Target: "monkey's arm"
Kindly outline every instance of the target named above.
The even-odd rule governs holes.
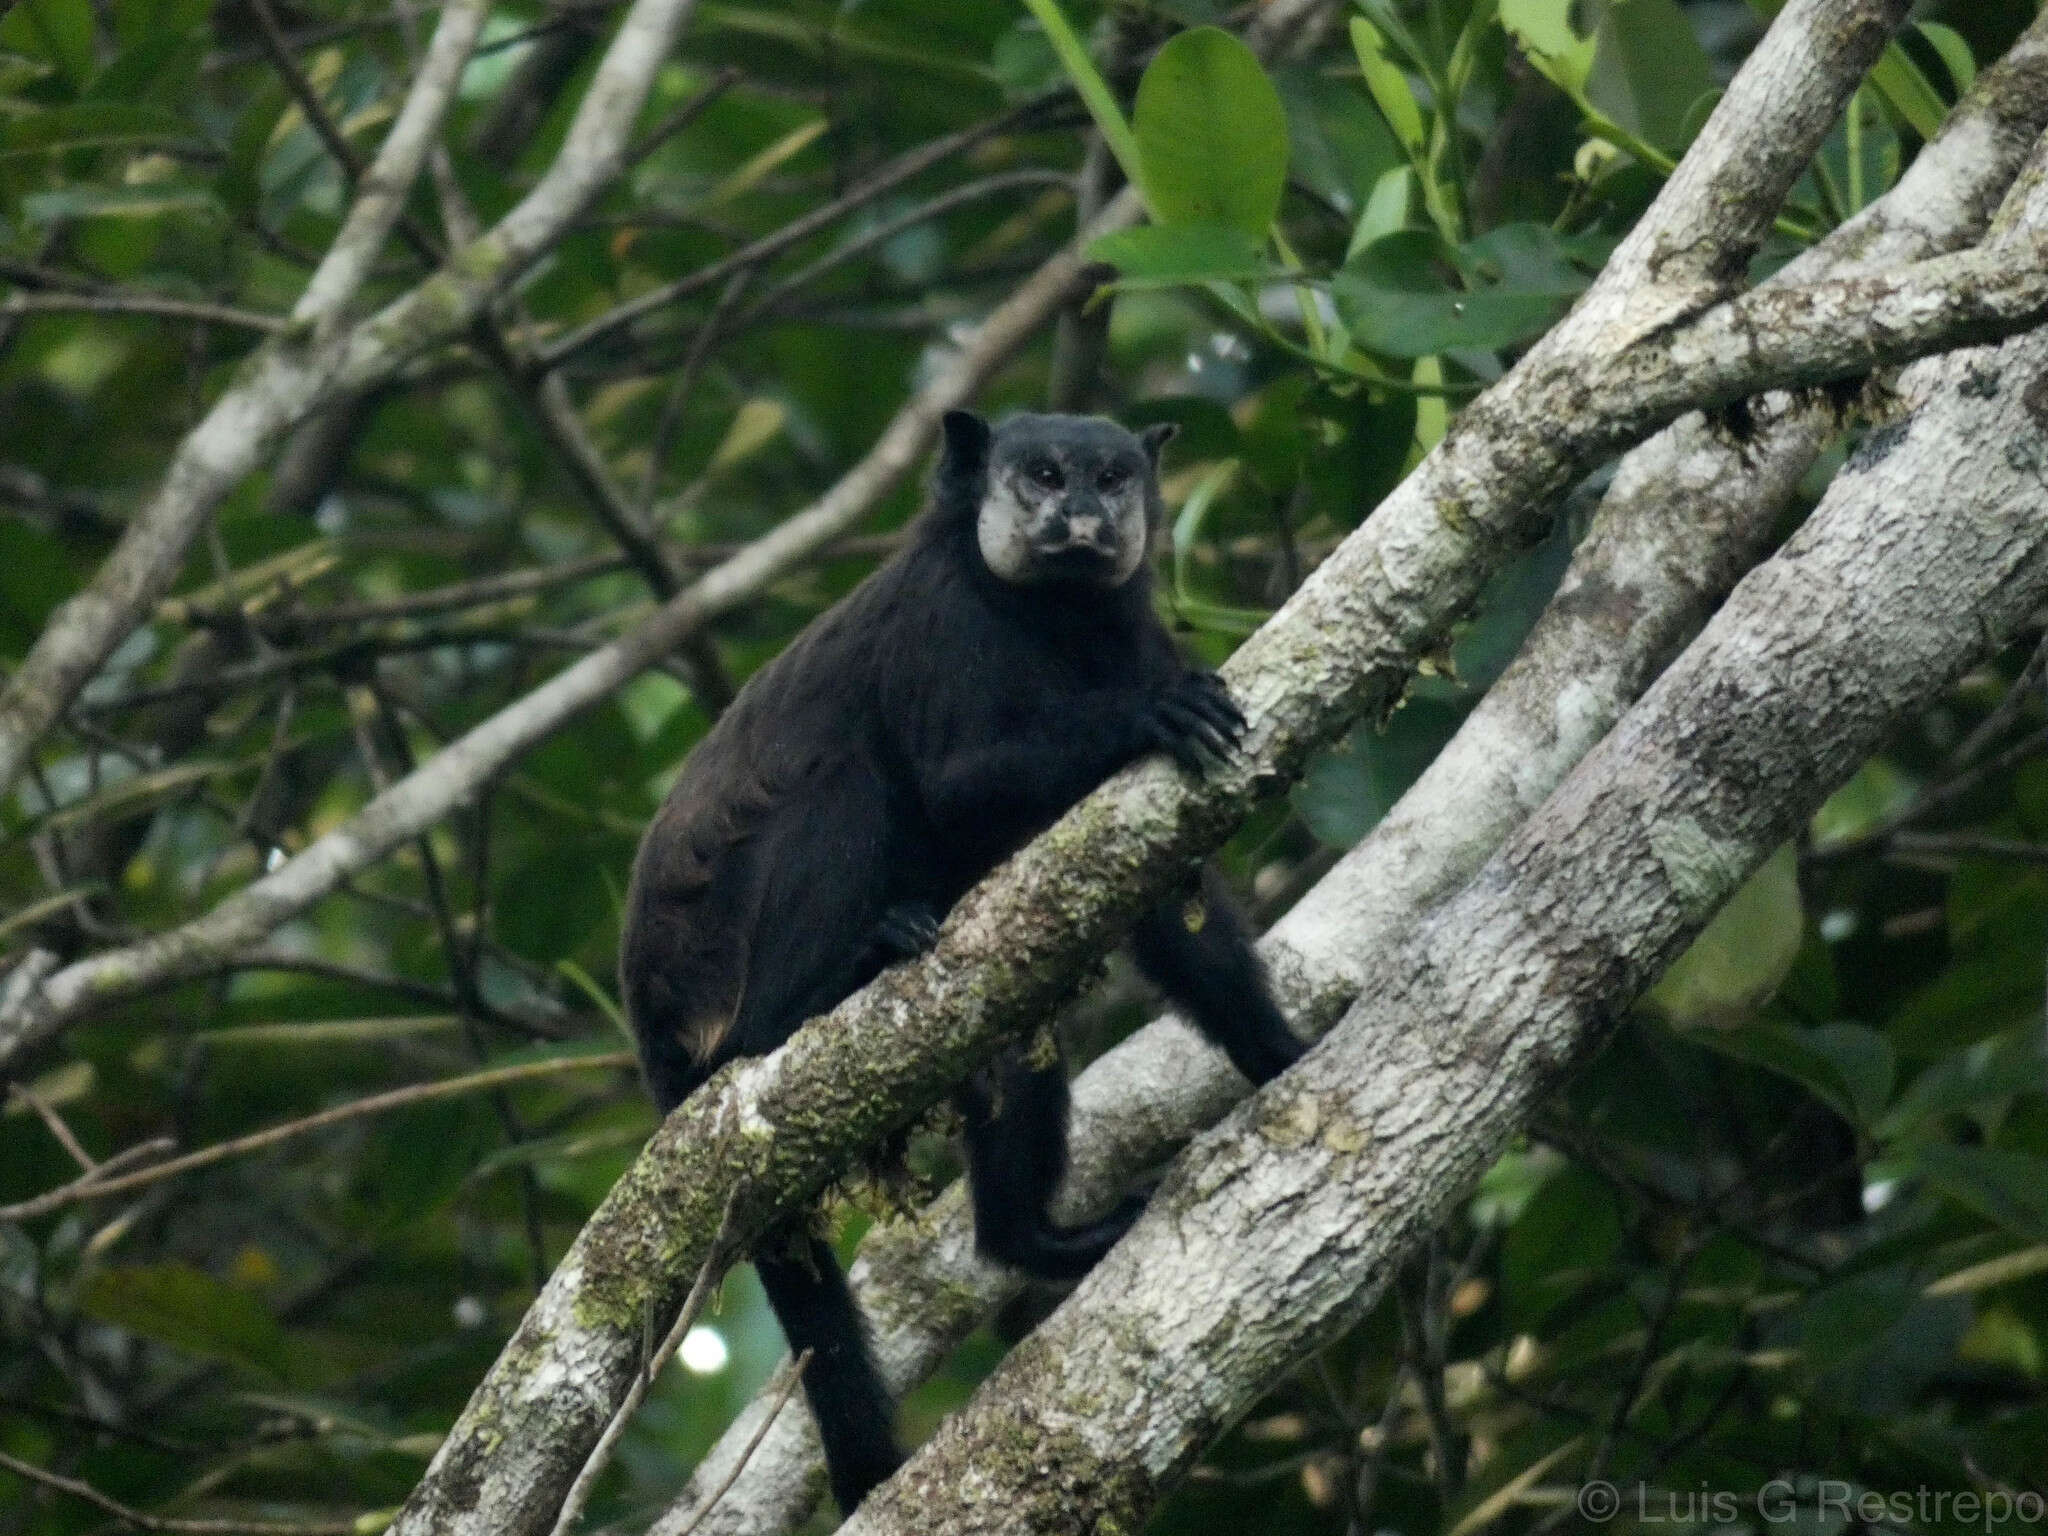
[[[1066,698],[999,738],[944,755],[927,772],[922,787],[928,811],[942,830],[970,829],[991,822],[1037,826],[1051,820],[1121,767],[1152,751],[1165,751],[1190,772],[1201,773],[1209,761],[1227,756],[1244,729],[1244,717],[1213,674],[1189,671],[1164,687],[1095,690]]]

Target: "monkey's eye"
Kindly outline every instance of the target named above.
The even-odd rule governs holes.
[[[1038,460],[1028,466],[1027,473],[1034,482],[1047,489],[1060,489],[1063,483],[1063,478],[1057,465],[1049,460]]]
[[[1104,493],[1114,494],[1124,488],[1130,478],[1128,469],[1117,465],[1112,465],[1102,469],[1097,478],[1098,489]]]

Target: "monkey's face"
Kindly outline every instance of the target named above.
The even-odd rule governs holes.
[[[1143,564],[1157,497],[1151,457],[1139,438],[1110,423],[1091,419],[1026,417],[998,431],[989,456],[986,488],[976,521],[977,543],[989,570],[1004,581],[1019,585],[1063,583],[1115,588],[1129,580]]]

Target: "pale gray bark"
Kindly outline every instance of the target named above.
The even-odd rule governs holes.
[[[1449,440],[1226,669],[1252,716],[1242,764],[1196,785],[1154,762],[1116,778],[960,904],[928,958],[892,971],[768,1058],[733,1067],[675,1111],[587,1226],[452,1431],[394,1530],[523,1532],[543,1528],[633,1375],[646,1316],[667,1317],[726,1222],[744,1240],[829,1180],[847,1152],[923,1110],[1000,1036],[1054,1007],[1129,917],[1228,830],[1257,793],[1287,781],[1315,747],[1374,701],[1391,701],[1413,663],[1469,603],[1531,501],[1540,502],[1605,443],[1629,399],[1582,399],[1565,359],[1589,363],[1683,326],[1731,286],[1786,190],[1904,11],[1896,0],[1793,0],[1735,82],[1689,156],[1584,302],[1513,374],[1469,409]]]
[[[2048,334],[1917,365],[1900,384],[1903,418],[1871,436],[1788,547],[1751,574],[1683,656],[1462,892],[1420,920],[1374,975],[1372,986],[1310,1057],[1194,1143],[1129,1236],[844,1530],[864,1536],[1131,1530],[1205,1444],[1306,1353],[1354,1320],[1382,1291],[1407,1251],[1469,1186],[1528,1115],[1734,891],[1905,716],[2032,619],[2048,592]]]
[[[1261,944],[1288,1015],[1306,1033],[1324,1032],[1391,953],[1404,925],[1467,880],[1621,715],[1762,553],[1797,484],[1839,425],[1833,406],[1809,396],[1772,395],[1752,406],[1753,431],[1741,440],[1698,416],[1688,417],[1626,456],[1554,600],[1517,658],[1426,772],[1379,825],[1272,929]],[[1891,193],[1780,274],[1780,282],[1842,274],[1920,258],[1979,239],[2029,147],[2048,126],[2048,19],[2040,20],[1974,87]],[[1132,1169],[1153,1167],[1242,1098],[1245,1082],[1183,1023],[1168,1017],[1136,1033],[1077,1079],[1066,1206],[1076,1214],[1098,1215],[1125,1189]],[[987,1314],[1021,1288],[1017,1275],[975,1256],[963,1190],[956,1185],[912,1221],[888,1221],[870,1229],[851,1277],[891,1388],[900,1393],[922,1381]],[[822,1461],[808,1414],[789,1406],[755,1445],[768,1400],[750,1403],[700,1463],[684,1492],[652,1529],[654,1535],[736,1536],[774,1536],[797,1527],[823,1494]]]

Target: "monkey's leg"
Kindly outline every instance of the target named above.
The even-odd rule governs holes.
[[[1056,1225],[1047,1209],[1066,1169],[1069,1092],[1064,1064],[1055,1052],[1051,1065],[1031,1065],[1018,1053],[1006,1052],[994,1069],[996,1084],[993,1090],[978,1082],[963,1088],[956,1097],[965,1121],[970,1186],[978,1247],[986,1255],[1046,1279],[1073,1279],[1085,1274],[1124,1233],[1144,1207],[1143,1196],[1133,1196],[1099,1221],[1072,1226]]]
[[[757,1273],[793,1353],[812,1352],[804,1374],[805,1391],[823,1443],[830,1487],[842,1513],[850,1514],[875,1487],[892,1475],[903,1459],[893,1434],[893,1405],[869,1352],[864,1322],[830,1246],[800,1226],[769,1235],[753,1256]]]
[[[1132,946],[1137,965],[1223,1049],[1240,1072],[1256,1085],[1262,1085],[1297,1060],[1306,1049],[1272,999],[1264,969],[1253,948],[1242,917],[1214,871],[1204,869],[1199,892],[1167,900],[1147,913],[1134,928]]]

